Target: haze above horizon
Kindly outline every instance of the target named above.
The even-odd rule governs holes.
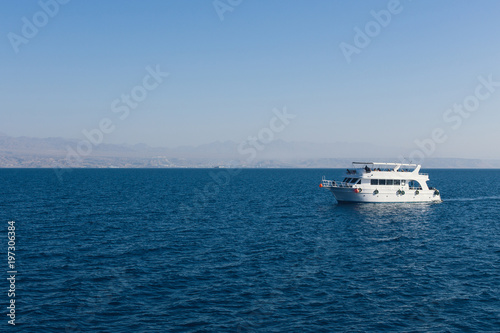
[[[418,1],[402,0],[354,2],[334,1],[250,1],[242,0],[188,1],[107,1],[28,0],[4,2],[0,20],[2,69],[0,77],[0,131],[10,136],[86,138],[100,131],[103,142],[175,147],[230,141],[260,144],[275,140],[322,143],[363,143],[391,147],[404,147],[409,153],[417,149],[431,157],[500,158],[499,133],[497,127],[500,122],[500,47],[496,38],[500,28],[498,17],[500,3],[492,0],[476,3],[465,1]]]

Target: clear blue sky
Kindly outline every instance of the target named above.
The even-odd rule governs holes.
[[[435,127],[442,127],[450,138],[437,147],[436,156],[500,158],[500,133],[500,87],[496,88],[456,130],[442,118],[446,110],[474,93],[480,76],[500,82],[500,1],[400,1],[399,12],[391,15],[391,21],[374,36],[369,44],[347,62],[339,46],[342,42],[354,45],[355,27],[365,30],[365,25],[374,19],[370,12],[388,9],[389,1],[244,0],[220,18],[211,0],[175,1],[92,1],[74,0],[59,6],[59,11],[15,52],[9,37],[10,32],[22,37],[23,16],[33,23],[33,16],[42,10],[38,1],[3,1],[0,22],[0,132],[15,136],[83,138],[82,130],[96,128],[101,119],[107,117],[114,121],[117,129],[105,136],[105,141],[112,143],[145,143],[157,146],[196,145],[221,140],[243,141],[269,124],[273,109],[285,107],[298,117],[277,137],[290,141],[327,142],[370,142],[390,146],[415,147],[414,140],[428,138]],[[147,66],[157,66],[171,74],[155,89],[122,121],[111,110],[111,103],[142,83]]]

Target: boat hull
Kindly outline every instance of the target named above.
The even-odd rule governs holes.
[[[330,190],[333,194],[335,198],[339,203],[354,202],[379,203],[406,202],[442,202],[441,198],[439,194],[435,194],[435,190],[421,190],[417,191],[411,190],[405,191],[405,194],[400,194],[397,190],[389,191],[380,191],[377,193],[372,190],[363,190],[357,194],[353,188],[349,188],[331,187]]]

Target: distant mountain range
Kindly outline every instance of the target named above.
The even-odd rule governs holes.
[[[326,168],[347,167],[354,160],[396,161],[397,157],[405,152],[401,147],[387,147],[363,143],[344,143],[324,144],[301,142],[288,142],[281,140],[275,140],[268,144],[253,146],[249,143],[239,144],[231,141],[210,143],[198,146],[183,146],[175,148],[153,147],[143,144],[130,145],[124,144],[109,144],[103,143],[98,145],[82,144],[83,140],[59,138],[47,138],[13,137],[0,134],[0,167],[162,167],[212,167],[216,166],[233,167],[255,167]],[[500,160],[490,160],[447,158],[427,158],[424,163],[424,167],[435,168],[500,168]]]

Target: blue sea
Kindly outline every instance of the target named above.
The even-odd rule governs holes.
[[[76,169],[65,172],[60,180],[52,169],[0,169],[0,215],[2,284],[0,332],[397,332],[500,332],[500,170],[428,170],[431,185],[440,190],[444,202],[437,204],[337,204],[331,193],[318,187],[323,175],[330,179],[342,179],[342,169]],[[10,220],[15,220],[16,309],[15,326],[8,324],[7,227]]]

